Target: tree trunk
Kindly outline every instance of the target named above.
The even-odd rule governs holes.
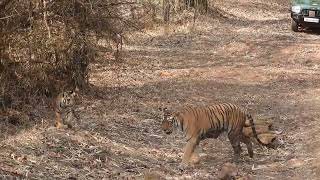
[[[169,0],[163,0],[163,8],[164,14],[163,12],[164,16],[164,21],[165,23],[169,23],[170,19],[170,13],[171,5]]]

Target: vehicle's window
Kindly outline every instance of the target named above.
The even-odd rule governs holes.
[[[320,0],[296,0],[298,1],[293,1],[298,3],[301,4],[310,4],[319,3],[320,6]]]

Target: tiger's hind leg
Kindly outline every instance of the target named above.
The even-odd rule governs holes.
[[[231,133],[227,135],[229,136],[228,137],[233,149],[234,153],[234,161],[237,162],[239,161],[241,150],[242,152],[240,144],[240,138],[237,134]]]
[[[242,142],[246,144],[248,152],[250,158],[253,158],[253,149],[250,137],[247,137],[243,134],[242,133],[241,142]]]
[[[198,142],[198,138],[191,138],[187,143],[184,149],[184,154],[182,158],[182,164],[184,165],[188,165],[192,156],[194,155],[194,151],[196,146],[197,146]]]

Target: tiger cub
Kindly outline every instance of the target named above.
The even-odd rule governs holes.
[[[187,107],[177,112],[171,112],[166,109],[163,109],[163,120],[160,128],[167,134],[171,134],[174,129],[179,129],[184,132],[187,142],[182,160],[182,164],[186,165],[190,163],[191,157],[198,157],[198,154],[194,150],[201,140],[208,138],[216,138],[223,132],[227,132],[229,139],[234,151],[234,160],[238,161],[241,152],[240,141],[246,144],[249,156],[253,159],[253,153],[252,144],[250,138],[245,136],[242,131],[243,127],[251,127],[255,137],[259,143],[263,144],[258,138],[251,115],[234,104],[225,103],[200,107]]]
[[[75,91],[65,91],[61,93],[60,93],[55,100],[55,112],[56,116],[55,125],[57,128],[63,128],[65,127],[72,128],[71,121],[75,118],[73,117],[79,118],[75,116],[74,108],[75,104],[75,98],[76,94]]]

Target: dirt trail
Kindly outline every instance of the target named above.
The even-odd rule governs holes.
[[[92,65],[91,83],[92,87],[90,92],[82,96],[82,102],[77,109],[81,118],[74,130],[58,130],[54,128],[40,125],[10,137],[1,142],[0,155],[0,174],[15,176],[26,176],[37,179],[52,178],[104,179],[142,178],[145,173],[157,174],[164,178],[214,179],[224,163],[231,161],[232,149],[225,135],[215,140],[206,140],[200,144],[201,163],[182,172],[178,167],[181,160],[183,143],[180,135],[167,136],[159,130],[161,115],[157,108],[165,106],[173,108],[188,104],[204,104],[220,102],[230,102],[238,104],[248,109],[256,119],[267,119],[273,122],[276,129],[283,131],[280,137],[284,142],[284,146],[276,150],[262,149],[255,144],[255,159],[249,159],[245,150],[242,155],[244,160],[238,164],[241,175],[249,174],[258,179],[319,179],[320,171],[320,64],[320,36],[316,32],[292,33],[289,28],[288,1],[268,1],[236,0],[218,0],[214,6],[219,9],[220,17],[212,15],[198,19],[195,26],[189,25],[173,28],[165,35],[161,28],[134,35],[137,39],[124,47],[121,63],[113,63],[103,58]],[[49,118],[44,122],[52,122]]]

